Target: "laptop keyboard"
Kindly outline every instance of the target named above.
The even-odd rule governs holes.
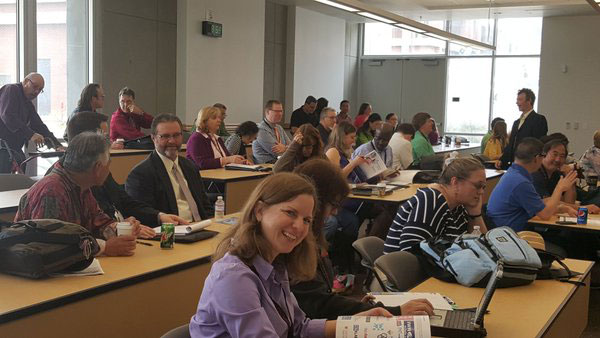
[[[464,329],[472,329],[472,320],[474,316],[474,312],[470,311],[449,311],[446,313],[446,317],[444,326],[449,328]]]

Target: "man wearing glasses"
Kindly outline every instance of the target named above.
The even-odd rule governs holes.
[[[113,142],[119,139],[124,139],[125,141],[137,139],[144,137],[145,135],[141,130],[141,128],[150,128],[153,119],[152,115],[145,112],[135,102],[135,92],[131,89],[125,86],[119,93],[119,107],[112,115],[110,126],[110,138]]]
[[[515,153],[515,161],[502,177],[494,189],[490,197],[487,208],[487,214],[496,226],[508,226],[517,231],[525,230],[529,219],[536,216],[543,220],[547,220],[558,212],[565,212],[573,214],[574,209],[561,203],[562,194],[572,189],[577,177],[576,171],[571,171],[563,177],[559,178],[553,191],[550,196],[544,199],[539,195],[534,186],[532,174],[538,172],[543,162],[543,143],[535,138],[529,137],[522,140],[517,147]]]
[[[198,221],[207,219],[212,217],[213,211],[206,194],[200,174],[193,163],[178,154],[183,140],[182,131],[182,124],[177,116],[165,112],[155,117],[151,126],[151,137],[155,146],[155,150],[132,170],[127,178],[125,186],[127,193],[135,199],[143,202],[164,213],[177,215],[187,221]]]
[[[330,107],[328,107],[323,109],[320,115],[320,122],[317,128],[320,134],[324,147],[326,147],[328,143],[331,132],[336,122],[336,110]]]
[[[280,101],[274,100],[269,100],[266,105],[264,111],[264,120],[258,124],[259,131],[256,140],[253,141],[253,154],[256,160],[256,163],[275,163],[278,157],[284,153],[291,142],[290,139],[280,124],[283,116],[283,107]]]
[[[37,73],[29,73],[21,83],[11,84],[4,85],[0,90],[0,139],[4,140],[13,155],[15,162],[19,164],[26,159],[22,148],[30,140],[38,146],[42,146],[45,144],[58,150],[64,150],[64,148],[43,122],[37,112],[35,107],[32,102],[43,91],[45,83],[43,77]],[[2,167],[8,167],[3,164]]]

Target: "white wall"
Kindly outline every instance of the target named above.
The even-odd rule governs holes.
[[[192,123],[201,107],[219,102],[224,103],[228,108],[227,123],[240,123],[247,120],[259,121],[262,115],[265,24],[265,0],[178,0],[177,17],[177,115],[188,123]],[[201,35],[201,22],[205,19],[207,10],[213,13],[213,21],[223,24],[223,38],[212,38]]]
[[[570,139],[570,151],[574,151],[577,158],[589,147],[593,144],[592,138],[594,131],[600,127],[600,44],[597,39],[600,31],[600,21],[597,16],[586,16],[550,17],[544,19],[541,53],[539,103],[539,112],[547,116],[549,127],[549,132],[562,132]],[[579,123],[579,129],[573,130],[574,123]],[[566,129],[566,122],[571,122],[571,129]],[[568,68],[563,72],[564,65]]]
[[[336,107],[343,98],[344,92],[344,80],[346,25],[344,20],[336,18],[302,8],[290,6],[288,10],[288,53],[292,52],[289,47],[293,42],[293,60],[288,57],[288,75],[293,77],[286,80],[287,84],[292,86],[286,93],[292,93],[292,97],[286,96],[286,121],[290,121],[291,109],[295,109],[302,105],[309,94],[317,98],[324,97],[328,99],[330,106]],[[290,26],[293,27],[293,39],[290,39]],[[293,72],[289,73],[291,60],[293,67]]]

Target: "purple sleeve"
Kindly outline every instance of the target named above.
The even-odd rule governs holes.
[[[200,135],[198,132],[194,132],[189,139],[187,143],[186,157],[194,163],[199,169],[210,169],[221,168],[221,164],[220,159],[214,158],[214,154],[209,140]]]
[[[22,112],[20,110],[25,108],[19,106],[19,99],[20,93],[17,91],[21,90],[19,86],[13,86],[9,85],[4,88],[4,91],[0,97],[0,118],[7,128],[10,131],[14,133],[18,132],[22,133],[23,137],[28,140],[33,136],[34,132],[32,129],[27,126],[19,116]]]
[[[192,318],[190,324],[190,331],[191,337],[215,337],[227,334],[232,337],[279,337],[271,323],[268,315],[261,304],[261,297],[257,283],[257,277],[248,269],[241,269],[238,264],[227,264],[228,268],[222,270],[218,267],[213,266],[210,274],[205,283],[196,314]]]

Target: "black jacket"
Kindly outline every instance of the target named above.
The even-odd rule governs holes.
[[[502,167],[506,170],[514,160],[514,154],[517,146],[525,137],[531,137],[540,138],[547,135],[548,129],[547,121],[545,116],[539,114],[534,111],[532,111],[527,117],[520,129],[518,128],[520,119],[515,120],[512,126],[509,142],[507,146],[506,146],[500,159],[502,163]]]
[[[389,311],[394,315],[401,315],[400,307],[385,307],[380,303],[374,304],[364,303],[357,299],[332,293],[333,271],[329,258],[319,257],[319,260],[316,275],[312,280],[299,283],[290,287],[295,296],[300,307],[305,313],[308,318],[315,319],[324,319],[335,320],[338,316],[351,315],[377,307],[384,307]]]
[[[114,179],[110,173],[103,185],[91,188],[93,194],[102,210],[111,217],[114,217],[115,209],[120,211],[124,217],[128,217],[133,216],[144,225],[154,227],[159,226],[158,215],[159,211],[142,202],[131,197]]]
[[[172,214],[179,214],[175,195],[169,176],[161,159],[155,150],[144,160],[134,167],[128,176],[125,185],[126,192],[134,198],[144,202],[156,209],[162,212]],[[178,161],[180,168],[197,205],[199,213],[202,219],[208,219],[213,217],[214,211],[208,200],[200,174],[192,162],[183,157],[179,156]]]

